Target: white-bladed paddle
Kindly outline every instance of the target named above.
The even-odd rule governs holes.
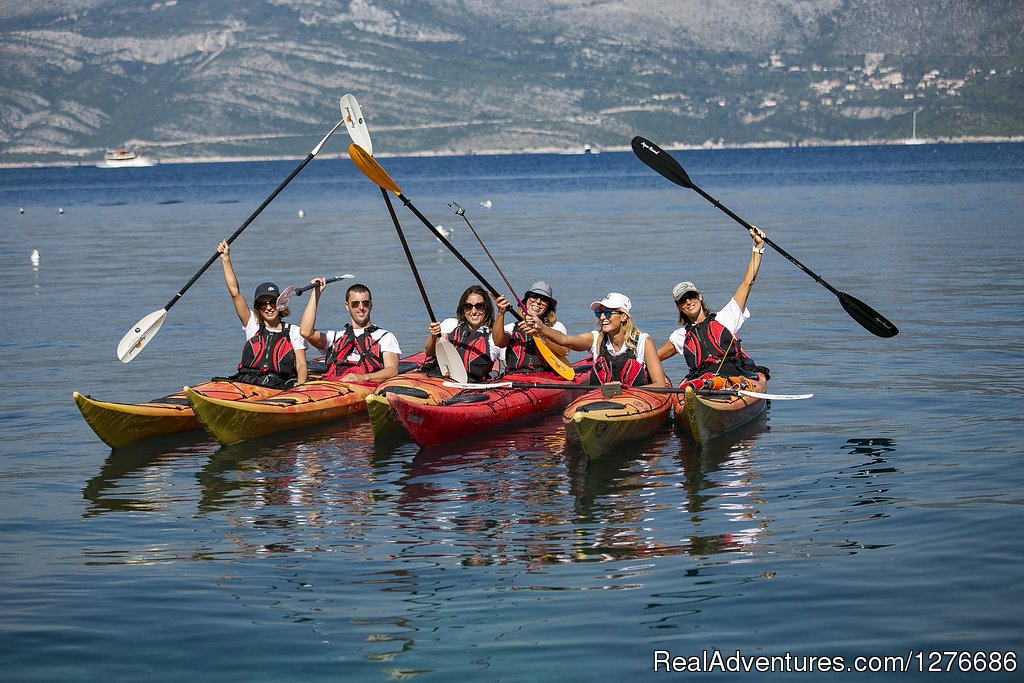
[[[159,330],[167,316],[168,311],[215,261],[220,256],[216,251],[199,271],[180,289],[162,309],[153,312],[137,322],[122,338],[117,347],[117,355],[120,362],[127,363],[134,359],[153,338]],[[230,245],[262,212],[291,181],[317,154],[326,142],[344,122],[340,120],[309,153],[306,157],[291,173],[226,241]]]
[[[345,94],[340,101],[340,106],[346,126],[352,141],[372,156],[372,142],[361,109],[353,94]],[[468,380],[468,373],[454,345],[442,335],[436,342],[435,355],[440,371],[454,380],[464,382]],[[431,322],[437,321],[429,301],[404,234],[388,193],[381,187],[381,192],[398,235]]]
[[[287,287],[278,297],[277,306],[278,311],[284,311],[289,305],[291,300],[295,295],[300,296],[306,291],[311,289],[316,286],[311,284],[298,287],[292,286]],[[355,278],[353,274],[344,274],[342,275],[325,278],[325,285],[342,280]]]

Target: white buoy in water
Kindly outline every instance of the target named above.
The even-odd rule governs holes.
[[[299,209],[298,212],[298,217],[303,218],[305,214],[303,209]]]
[[[23,208],[19,208],[19,214],[24,214],[24,210]]]
[[[484,208],[488,208],[488,209],[492,207],[492,203],[491,200],[485,200],[479,203]]]
[[[31,256],[31,262],[34,267],[38,267],[40,262],[40,258],[38,250],[33,249]]]
[[[58,213],[62,215],[64,214],[64,210],[63,208],[59,208],[58,211]]]
[[[453,230],[444,228],[442,225],[435,226],[437,230],[441,235],[447,239],[452,236]]]

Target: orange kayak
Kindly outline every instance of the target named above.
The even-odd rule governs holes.
[[[222,445],[229,445],[247,439],[342,418],[365,410],[365,397],[374,391],[374,384],[314,380],[303,384],[265,399],[250,401],[225,400],[207,396],[188,387],[183,390],[201,425]]]

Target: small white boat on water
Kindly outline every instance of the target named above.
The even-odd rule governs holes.
[[[147,156],[143,151],[139,150],[123,148],[106,150],[103,161],[96,165],[99,168],[134,168],[154,166],[157,162],[152,158]]]

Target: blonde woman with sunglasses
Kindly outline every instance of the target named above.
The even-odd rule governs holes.
[[[601,383],[619,381],[624,387],[667,386],[667,380],[654,343],[650,337],[636,326],[631,315],[631,300],[623,294],[611,291],[603,300],[592,303],[591,308],[597,319],[597,328],[593,331],[577,335],[567,335],[545,324],[535,314],[528,315],[524,328],[527,333],[535,333],[550,341],[577,351],[589,351],[595,361],[594,370]]]
[[[284,389],[307,381],[307,369],[305,350],[307,346],[298,326],[285,323],[282,319],[291,313],[288,308],[278,309],[279,288],[272,282],[261,283],[255,290],[252,310],[241,294],[230,258],[230,245],[225,241],[221,241],[217,248],[222,266],[226,285],[236,313],[243,327],[246,339],[237,373],[227,379],[267,387]]]

